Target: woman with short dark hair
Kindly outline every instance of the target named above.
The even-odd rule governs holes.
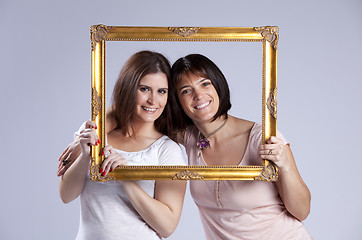
[[[301,222],[309,215],[311,194],[299,173],[288,142],[279,131],[277,137],[271,137],[266,144],[261,145],[262,128],[260,124],[231,116],[227,114],[231,106],[228,85],[219,68],[210,60],[204,56],[197,54],[191,54],[176,61],[172,67],[172,78],[178,100],[178,105],[184,116],[179,141],[184,144],[188,156],[189,164],[202,166],[209,165],[260,165],[263,158],[275,163],[279,169],[279,177],[276,183],[253,181],[190,181],[190,191],[199,211],[206,235],[206,239],[212,240],[237,239],[277,239],[312,239]]]

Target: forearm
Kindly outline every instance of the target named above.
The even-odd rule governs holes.
[[[90,156],[84,156],[82,153],[69,168],[60,178],[59,187],[60,197],[64,203],[69,203],[75,199],[79,196],[83,189],[88,170],[89,170],[89,166]]]
[[[134,182],[128,181],[123,181],[123,187],[129,198],[129,199],[134,207],[140,215],[147,223],[147,224],[163,237],[168,237],[173,233],[177,226],[181,214],[182,206],[183,202],[184,190],[186,186],[186,182],[181,182],[177,183],[173,180],[174,184],[179,184],[174,188],[179,188],[182,194],[173,194],[172,192],[168,193],[175,196],[175,198],[172,202],[177,204],[173,206],[169,204],[166,204],[158,200],[151,197],[140,188],[138,184]]]
[[[279,169],[279,177],[277,183],[278,191],[283,201],[285,206],[288,211],[299,220],[302,221],[307,218],[310,211],[311,194],[308,188],[300,176],[296,168],[293,167],[289,169]]]

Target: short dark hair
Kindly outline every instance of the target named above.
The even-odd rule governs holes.
[[[129,133],[128,134],[132,135],[134,131],[134,117],[137,95],[137,91],[140,80],[148,74],[157,73],[163,73],[166,75],[169,87],[167,103],[161,115],[155,122],[155,127],[161,134],[170,135],[170,132],[173,131],[172,111],[171,106],[176,104],[176,98],[174,95],[173,85],[170,81],[170,63],[162,54],[150,51],[140,51],[130,57],[123,67],[115,84],[112,96],[112,108],[111,115],[117,120],[117,128],[121,130],[123,134]]]
[[[225,77],[217,65],[208,58],[200,54],[191,54],[179,59],[173,64],[171,71],[172,81],[175,86],[179,83],[183,75],[190,74],[190,73],[200,77],[210,79],[218,95],[219,99],[219,107],[217,112],[213,118],[212,121],[216,120],[219,117],[225,115],[227,118],[227,113],[231,107],[230,96],[230,92],[228,84]],[[184,118],[186,126],[193,124],[192,120],[182,111]],[[178,106],[182,109],[179,100],[177,99]],[[174,93],[177,95],[177,92]]]

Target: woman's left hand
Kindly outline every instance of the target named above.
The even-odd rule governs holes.
[[[282,169],[290,167],[290,162],[287,156],[286,150],[286,146],[282,140],[274,136],[273,136],[267,140],[266,144],[262,144],[260,147],[259,153],[262,159],[269,160],[273,162],[277,165],[277,167]]]
[[[108,172],[112,172],[117,166],[123,165],[127,165],[127,163],[126,159],[111,146],[109,145],[107,145],[103,150],[102,154],[103,154],[106,156],[101,167],[100,171],[102,174],[102,176],[105,176]]]

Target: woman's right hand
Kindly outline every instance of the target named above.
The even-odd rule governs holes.
[[[84,156],[86,156],[90,155],[91,147],[93,145],[97,146],[100,142],[99,138],[96,133],[95,128],[96,130],[96,126],[94,122],[89,120],[86,122],[85,129],[80,131],[79,138],[80,147]]]
[[[59,163],[58,167],[57,176],[62,176],[73,163],[79,156],[82,152],[82,150],[80,146],[80,135],[78,134],[75,138],[73,142],[70,144],[68,146],[63,152],[59,158]],[[85,124],[85,129],[97,129],[96,123],[88,119]]]
[[[127,161],[123,156],[123,155],[117,152],[111,145],[108,145],[103,149],[102,156],[104,153],[105,157],[105,158],[102,164],[100,171],[102,174],[102,176],[105,176],[108,172],[112,172],[117,166],[123,165],[127,165]]]

